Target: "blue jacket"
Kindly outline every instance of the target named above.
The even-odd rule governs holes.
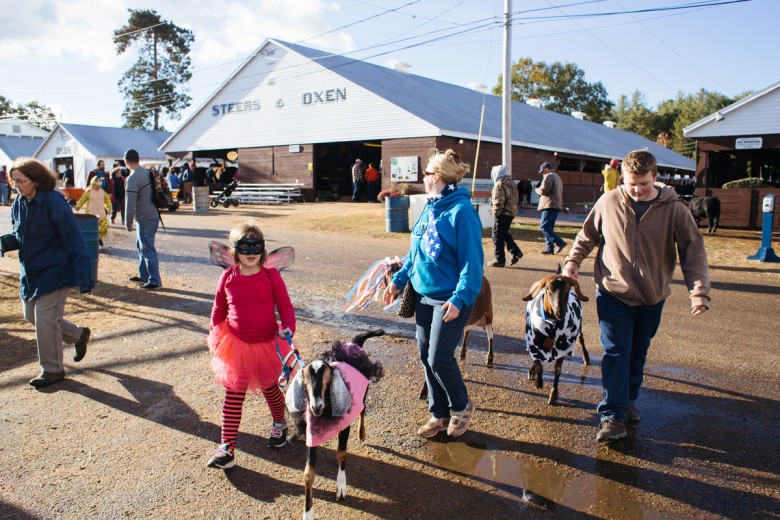
[[[459,309],[473,304],[481,288],[483,272],[484,256],[482,244],[482,226],[477,213],[472,205],[469,191],[462,187],[454,192],[427,204],[411,233],[411,247],[403,267],[393,276],[393,283],[399,288],[403,288],[409,280],[417,292],[432,299],[451,302]],[[431,259],[426,253],[426,241],[424,237],[431,211],[434,211],[436,226],[441,243],[441,251],[436,260]]]
[[[61,288],[78,286],[81,293],[90,291],[95,285],[92,275],[91,261],[83,235],[70,207],[61,194],[54,191],[38,191],[33,198],[29,200],[20,196],[15,199],[11,209],[12,233],[0,237],[3,251],[19,250],[20,272],[20,295],[25,302],[39,296],[47,294]]]

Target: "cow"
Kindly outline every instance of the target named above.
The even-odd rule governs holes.
[[[716,197],[706,196],[704,197],[695,197],[686,203],[690,209],[692,214],[698,225],[701,218],[706,218],[708,222],[708,233],[715,233],[717,229],[720,215],[720,200]]]

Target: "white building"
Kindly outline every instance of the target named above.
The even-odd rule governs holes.
[[[33,156],[49,132],[34,125],[26,121],[15,119],[8,119],[4,120],[0,120],[0,168],[5,167],[8,169],[13,161],[18,157]]]
[[[52,170],[61,173],[69,166],[73,168],[76,188],[85,188],[88,173],[96,167],[99,160],[105,160],[106,171],[110,170],[115,160],[122,160],[125,150],[130,148],[138,150],[143,165],[152,164],[167,166],[168,162],[164,153],[158,151],[159,146],[172,134],[164,131],[152,131],[141,129],[106,127],[59,123],[48,136],[33,157],[51,166]]]

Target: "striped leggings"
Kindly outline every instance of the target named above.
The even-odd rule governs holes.
[[[227,444],[230,449],[234,448],[236,441],[241,420],[243,404],[246,396],[246,391],[242,392],[226,391],[222,414],[222,443]],[[271,412],[272,418],[275,423],[285,423],[285,397],[277,385],[262,391]]]

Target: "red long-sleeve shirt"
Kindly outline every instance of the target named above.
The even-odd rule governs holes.
[[[278,271],[272,268],[263,268],[258,273],[247,276],[241,274],[238,267],[226,269],[220,278],[211,315],[211,328],[227,319],[231,331],[240,339],[249,343],[268,341],[279,331],[274,308],[278,310],[282,328],[290,328],[294,335],[296,324],[294,310],[285,285]]]

